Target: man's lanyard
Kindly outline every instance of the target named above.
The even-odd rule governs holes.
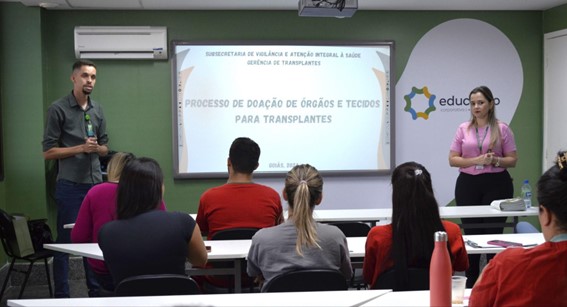
[[[85,110],[84,117],[86,124],[86,133],[89,138],[95,137],[95,135],[93,127],[91,120],[90,115],[86,113],[86,111]]]
[[[482,154],[482,151],[483,143],[487,135],[489,126],[487,126],[485,130],[485,132],[484,136],[481,141],[480,138],[478,130],[478,127],[475,127],[477,142],[480,154]]]

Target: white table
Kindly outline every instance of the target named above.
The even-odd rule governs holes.
[[[314,210],[314,217],[317,222],[368,222],[374,225],[379,221],[387,221],[391,220],[392,212],[392,208],[382,208],[378,209],[328,209]],[[525,211],[501,211],[488,206],[453,206],[449,207],[439,207],[439,210],[441,218],[449,218],[454,219],[458,218],[493,217],[514,217],[514,224],[518,222],[518,217],[527,216],[538,216],[538,208],[534,207],[530,208]],[[65,230],[74,228],[74,223],[64,225]],[[197,214],[191,213],[190,216],[196,220]],[[287,210],[284,215],[287,220]]]
[[[528,248],[541,244],[545,242],[545,240],[542,233],[516,233],[512,234],[498,234],[476,235],[467,235],[463,236],[466,245],[466,249],[468,254],[491,254],[501,252],[506,248],[493,245],[486,244],[489,240],[501,240],[514,242],[521,243],[524,245],[528,245],[527,249]],[[473,242],[480,247],[473,247],[466,243],[468,240]]]
[[[221,260],[246,259],[251,244],[251,240],[211,240],[209,241],[205,241],[205,245],[211,247],[211,250],[208,254],[208,260]],[[74,243],[70,244],[44,244],[44,248],[65,253],[101,260],[104,260],[102,251],[97,243]],[[351,257],[364,257],[366,237],[347,237],[347,244],[348,242]]]
[[[501,211],[487,205],[485,206],[461,206],[439,207],[440,217],[444,219],[471,218],[500,217],[512,217],[513,221],[509,223],[505,221],[501,223],[496,223],[460,224],[460,228],[476,228],[499,227],[513,227],[519,222],[519,217],[526,216],[538,216],[538,208],[530,208],[525,211]],[[321,210],[315,210],[314,215],[315,219],[320,222],[366,222],[374,226],[379,222],[387,223],[391,220],[392,212],[392,208],[383,208],[379,209],[343,209]]]
[[[246,293],[167,296],[125,297],[87,298],[53,299],[38,299],[8,300],[8,306],[42,307],[79,306],[122,306],[126,307],[131,306],[308,306],[359,306],[383,295],[390,292],[390,290],[366,290],[364,291],[342,291],[275,293]]]
[[[233,275],[235,282],[235,292],[241,292],[241,279],[239,278],[241,273],[242,262],[246,260],[251,244],[251,240],[212,240],[210,241],[205,241],[205,245],[211,247],[211,251],[208,254],[208,261],[225,261],[229,260],[234,261],[234,266],[230,268],[189,268],[189,275]],[[97,243],[80,243],[78,244],[43,244],[46,249],[100,260],[104,260],[102,251]],[[365,247],[366,237],[352,237],[347,239],[351,258],[363,258],[365,253]]]
[[[242,262],[246,260],[251,243],[251,240],[213,240],[209,241],[205,241],[205,245],[211,246],[211,251],[208,255],[209,261],[224,261],[231,260],[235,262],[233,268],[223,268],[217,269],[207,268],[203,269],[189,268],[189,275],[231,275],[235,276],[235,292],[241,292],[241,280],[239,277],[241,272]],[[486,242],[495,239],[516,242],[524,244],[540,244],[545,241],[541,233],[533,234],[506,234],[484,235],[472,235],[464,236],[464,240],[470,240],[482,246],[481,248],[476,248],[466,245],[467,253],[472,254],[482,254],[497,253],[506,249],[502,247],[486,247]],[[46,244],[43,246],[47,249],[100,260],[104,260],[102,252],[97,243],[84,243],[80,244]],[[364,258],[365,252],[366,237],[348,237],[347,241],[349,249],[349,255],[353,261],[353,266],[359,267],[361,263],[360,259]]]
[[[388,306],[430,306],[430,300],[429,291],[404,291],[402,292],[389,292],[370,301],[366,303],[358,306],[365,307]],[[463,304],[454,304],[451,306],[468,306],[468,300],[470,296],[471,289],[465,289],[465,294]]]
[[[392,212],[392,208],[382,208],[380,209],[350,209],[314,210],[314,218],[320,222],[369,222],[374,224],[378,221],[391,220]],[[518,222],[518,217],[525,216],[538,216],[538,208],[530,208],[525,211],[503,211],[495,209],[487,205],[485,206],[461,206],[439,207],[440,217],[446,219],[492,217],[514,217],[514,224]]]
[[[241,292],[241,280],[240,278],[242,263],[248,255],[248,251],[252,240],[217,240],[215,241],[205,241],[206,246],[211,246],[211,250],[208,254],[209,261],[225,261],[229,260],[235,262],[232,268],[189,268],[190,275],[231,275],[235,276],[235,292]],[[56,251],[100,260],[104,260],[102,251],[97,243],[80,243],[76,244],[44,244],[44,248]]]

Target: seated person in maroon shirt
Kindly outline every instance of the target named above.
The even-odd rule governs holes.
[[[495,256],[484,269],[473,288],[469,302],[469,306],[565,306],[567,302],[567,152],[560,152],[557,159],[557,163],[545,172],[538,181],[537,188],[537,198],[539,205],[539,220],[546,242],[534,248],[524,248],[520,247],[508,248]]]
[[[373,227],[367,237],[365,254],[363,266],[363,274],[365,280],[373,289],[382,273],[393,268],[396,272],[397,283],[393,290],[405,291],[408,286],[407,268],[411,267],[424,268],[429,268],[431,257],[434,247],[434,233],[438,231],[445,231],[448,236],[448,246],[451,257],[453,271],[465,271],[468,266],[468,258],[459,226],[449,221],[442,221],[439,215],[438,204],[434,196],[430,174],[424,166],[415,162],[409,162],[399,165],[394,171],[391,179],[392,187],[392,224]]]

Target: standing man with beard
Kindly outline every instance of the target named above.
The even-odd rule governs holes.
[[[48,109],[43,142],[43,155],[46,160],[58,160],[58,170],[56,186],[57,218],[57,243],[70,243],[70,229],[64,229],[63,225],[75,222],[82,202],[89,189],[94,185],[102,182],[102,174],[98,157],[108,155],[108,137],[106,133],[106,123],[101,106],[89,97],[96,82],[96,67],[93,62],[86,60],[79,60],[73,64],[71,79],[73,83],[73,89],[71,93],[54,102]],[[70,297],[68,281],[68,254],[60,253],[55,253],[53,265],[53,269],[55,288],[55,297]],[[98,286],[88,265],[84,260],[85,273],[90,296],[98,296]]]

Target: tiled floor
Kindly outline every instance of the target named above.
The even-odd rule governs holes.
[[[47,298],[49,297],[49,291],[46,282],[45,269],[43,264],[36,264],[30,276],[28,283],[22,296],[22,299]],[[70,274],[69,279],[70,293],[71,297],[87,297],[88,293],[84,277],[84,270],[82,264],[82,258],[78,257],[72,257],[70,260]],[[0,302],[0,306],[7,306],[7,299],[17,299],[20,291],[20,286],[23,280],[23,274],[13,273],[11,277],[12,287],[9,286],[3,296]],[[3,273],[0,279],[0,288],[8,268],[7,265],[3,269]],[[52,265],[51,260],[49,265]]]
[[[23,294],[22,299],[49,298],[49,291],[47,285],[30,285],[32,286],[27,286]],[[70,280],[70,287],[71,297],[87,297],[87,290],[84,278],[81,280]],[[7,299],[17,299],[20,291],[20,287],[12,287],[7,290],[2,299],[1,306],[7,306]]]

